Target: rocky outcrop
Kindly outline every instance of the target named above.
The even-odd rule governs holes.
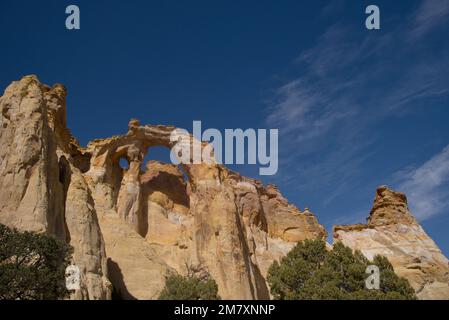
[[[51,87],[41,84],[35,76],[27,76],[9,86],[0,100],[0,223],[19,229],[46,233],[65,240],[74,247],[73,262],[81,269],[81,288],[72,294],[72,299],[110,299],[113,288],[116,294],[126,299],[156,299],[164,286],[166,276],[173,272],[184,274],[193,268],[207,270],[218,284],[220,296],[225,299],[266,299],[270,297],[266,281],[267,271],[272,262],[281,258],[299,241],[306,239],[327,239],[326,231],[307,208],[302,211],[288,202],[274,185],[264,186],[260,181],[244,177],[213,161],[208,164],[177,165],[144,160],[153,147],[161,146],[170,149],[175,145],[169,138],[175,127],[142,125],[136,120],[130,120],[126,134],[92,141],[84,148],[73,138],[66,124],[66,90],[61,84]],[[409,212],[405,195],[380,187],[367,225],[335,226],[334,239],[362,252],[370,258],[376,253],[388,256],[399,274],[409,279],[421,298],[449,298],[447,260]],[[210,145],[198,142],[203,151]],[[195,140],[187,134],[191,144]]]
[[[69,242],[74,248],[73,261],[81,270],[81,288],[73,294],[73,298],[82,299],[106,299],[110,297],[111,287],[107,278],[106,255],[94,203],[78,162],[84,157],[78,150],[76,141],[72,138],[65,124],[65,88],[59,84],[51,88],[42,84],[33,76],[28,76],[10,85],[0,99],[0,142],[2,147],[0,151],[0,223],[19,229],[47,233]]]
[[[89,143],[84,153],[90,157],[90,168],[85,174],[95,200],[97,210],[100,214],[100,224],[105,238],[107,255],[119,265],[124,279],[121,291],[126,291],[136,298],[143,299],[154,298],[166,274],[172,269],[182,274],[186,272],[186,266],[203,266],[218,283],[220,295],[226,299],[248,299],[269,298],[265,277],[269,265],[290,250],[297,240],[311,238],[325,238],[326,232],[310,212],[303,213],[286,201],[273,186],[264,187],[259,181],[245,178],[218,164],[195,164],[178,166],[152,161],[144,164],[145,155],[155,146],[173,147],[169,134],[176,128],[165,126],[142,126],[134,119],[129,125],[127,134]],[[137,266],[143,270],[153,270],[154,264],[163,261],[164,270],[146,275],[136,271],[132,264],[126,267],[125,249],[117,251],[117,246],[129,246],[124,238],[121,244],[116,238],[117,232],[113,229],[110,235],[108,223],[111,219],[117,224],[125,225],[152,252],[143,255],[151,257]],[[126,160],[129,165],[125,170],[120,167],[120,159]],[[151,282],[159,285],[149,285],[145,292],[140,289]]]
[[[0,222],[19,229],[46,232],[69,242],[74,248],[73,262],[81,268],[83,287],[71,296],[77,299],[110,299],[112,285],[117,294],[127,299],[155,299],[165,284],[165,277],[171,272],[185,273],[190,266],[199,266],[206,269],[218,283],[220,295],[226,299],[251,299],[270,298],[265,280],[269,265],[287,253],[297,241],[310,238],[326,238],[325,230],[308,210],[303,212],[289,203],[274,186],[263,186],[261,182],[243,177],[216,163],[177,166],[154,161],[144,163],[145,156],[155,146],[174,147],[169,136],[175,128],[168,126],[141,126],[137,120],[130,121],[125,135],[91,141],[86,148],[81,148],[66,127],[65,87],[58,85],[49,87],[40,83],[35,76],[28,76],[8,87],[0,101],[2,113],[0,120],[0,141],[3,147],[0,151]],[[120,161],[127,161],[127,168],[120,167]]]
[[[392,264],[397,274],[409,280],[420,299],[449,299],[449,262],[434,242],[417,222],[408,209],[406,196],[402,193],[392,191],[383,185],[377,189],[375,201],[366,225],[361,224],[348,226],[334,226],[334,241],[340,241],[353,249],[360,250],[367,258],[371,259],[376,255],[382,255],[388,258]]]

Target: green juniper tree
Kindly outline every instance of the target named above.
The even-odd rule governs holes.
[[[267,279],[271,289],[271,293],[275,299],[290,300],[358,300],[375,299],[379,300],[402,299],[417,299],[414,292],[407,280],[399,277],[395,274],[392,266],[385,257],[376,256],[372,262],[365,258],[361,252],[352,250],[340,243],[335,244],[332,250],[327,250],[324,241],[318,240],[307,240],[297,244],[279,263],[275,261],[269,269]],[[369,275],[365,273],[368,265],[377,265],[380,270],[380,290],[370,290],[366,288],[365,281]]]
[[[166,284],[159,297],[159,300],[219,300],[220,298],[218,294],[218,287],[215,281],[211,278],[209,273],[202,267],[187,266],[187,276],[184,276],[176,274],[169,275],[166,280]]]
[[[48,300],[61,299],[66,297],[68,293],[65,284],[65,270],[71,259],[72,247],[65,242],[43,234],[39,234],[31,232],[20,232],[0,224],[0,299],[17,300],[39,300],[43,299]]]

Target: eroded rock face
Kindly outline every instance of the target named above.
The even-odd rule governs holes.
[[[165,275],[174,270],[182,274],[186,272],[186,266],[204,266],[218,283],[220,295],[226,299],[247,299],[270,298],[265,278],[269,265],[290,250],[296,241],[309,238],[325,238],[326,232],[310,212],[303,213],[287,202],[273,186],[265,187],[258,181],[245,178],[218,164],[197,164],[177,166],[154,161],[143,163],[146,154],[155,146],[173,147],[170,136],[175,127],[159,126],[142,126],[136,120],[131,121],[126,135],[91,142],[84,152],[90,156],[90,168],[85,174],[91,188],[100,217],[100,224],[105,238],[107,255],[120,266],[124,266],[123,248],[116,256],[117,246],[131,246],[124,239],[122,244],[115,240],[116,232],[109,234],[109,227],[105,227],[114,216],[114,223],[122,223],[151,248],[150,259],[139,264],[141,270],[152,270],[156,258],[165,264],[165,269],[150,276],[135,271],[131,264],[121,270],[125,280],[121,289],[140,299],[154,298],[161,289],[159,285],[151,285],[142,293],[142,289],[150,279],[163,282]],[[119,164],[120,158],[125,159],[130,166],[123,170]]]
[[[111,297],[111,281],[117,294],[127,299],[155,299],[163,288],[166,276],[173,271],[183,274],[187,271],[186,266],[204,266],[219,285],[219,294],[226,299],[247,299],[270,298],[265,280],[268,267],[291,249],[296,241],[309,238],[325,238],[326,232],[310,212],[302,212],[287,202],[274,186],[265,187],[258,181],[245,178],[218,164],[184,165],[180,167],[155,161],[144,163],[145,156],[155,146],[173,147],[169,134],[176,128],[168,126],[141,126],[137,120],[130,121],[127,134],[106,139],[93,141],[85,148],[81,148],[66,127],[65,88],[59,84],[51,88],[40,83],[35,76],[29,76],[9,86],[0,102],[2,113],[0,120],[0,141],[3,147],[0,151],[0,222],[19,229],[49,233],[69,242],[75,247],[74,262],[80,267],[82,274],[82,289],[72,294],[75,299],[106,299]],[[129,163],[125,170],[120,165],[121,158]]]
[[[56,84],[53,88],[40,84],[35,76],[28,76],[10,85],[0,99],[0,108],[2,112],[0,119],[0,197],[0,222],[14,228],[51,234],[72,244],[74,248],[73,261],[81,270],[81,288],[71,296],[78,299],[109,299],[111,294],[111,286],[107,277],[106,256],[102,236],[98,222],[94,203],[80,168],[79,163],[84,156],[77,149],[76,142],[71,136],[65,125],[65,100],[66,92],[63,86]]]
[[[86,148],[81,148],[66,127],[65,89],[61,84],[51,87],[41,84],[35,76],[28,76],[10,85],[0,99],[0,144],[0,222],[17,229],[44,232],[65,240],[74,246],[73,262],[81,268],[81,289],[73,293],[73,299],[110,299],[113,285],[116,294],[126,299],[156,299],[164,286],[166,276],[172,272],[186,273],[188,267],[200,266],[208,271],[218,284],[221,297],[225,299],[268,299],[269,295],[266,277],[269,266],[290,251],[297,242],[306,239],[326,239],[326,231],[307,208],[303,211],[289,203],[273,185],[264,186],[260,181],[244,177],[216,163],[179,166],[155,161],[144,161],[146,155],[156,146],[173,147],[170,136],[175,127],[142,125],[136,120],[130,120],[127,134],[90,142]],[[404,195],[380,188],[367,225],[335,227],[334,238],[355,249],[360,249],[369,257],[378,253],[386,255],[392,262],[397,272],[410,280],[421,298],[448,297],[447,285],[448,279],[447,260],[410,214]],[[127,169],[120,166],[120,159],[128,163]]]
[[[448,260],[441,252],[432,239],[428,236],[409,211],[406,196],[401,193],[393,191],[383,186],[378,188],[374,202],[367,224],[363,224],[348,226],[334,226],[334,241],[340,241],[344,244],[354,249],[360,250],[367,258],[371,259],[378,254],[387,257],[392,264],[397,274],[408,279],[420,299],[449,299],[449,269]]]

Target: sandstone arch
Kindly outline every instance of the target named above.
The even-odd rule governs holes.
[[[140,170],[144,158],[151,147],[160,146],[172,148],[174,143],[170,141],[170,134],[176,128],[172,126],[141,126],[137,120],[130,120],[127,134],[106,139],[93,141],[87,147],[85,151],[90,157],[90,169],[86,174],[92,182],[92,188],[97,190],[96,203],[102,203],[103,217],[114,216],[127,222],[137,234],[146,239],[157,259],[162,259],[169,267],[183,273],[185,263],[205,265],[219,285],[221,295],[225,298],[239,298],[244,299],[269,298],[264,276],[274,257],[283,254],[291,248],[291,244],[282,240],[284,234],[283,229],[278,232],[276,228],[288,228],[296,220],[301,239],[312,237],[324,237],[325,233],[322,227],[317,225],[316,220],[308,220],[300,214],[296,218],[293,211],[297,210],[280,197],[277,190],[268,191],[257,181],[244,178],[219,164],[181,164],[188,177],[187,184],[183,185],[182,173],[172,164],[153,163],[154,168],[148,167],[148,172],[144,173]],[[170,180],[177,181],[178,189],[173,193],[184,196],[188,203],[176,203],[167,188],[158,194],[157,189],[164,189],[160,182]],[[271,224],[268,215],[279,215],[273,211],[283,207],[287,221],[284,227]],[[120,157],[126,157],[130,165],[121,177],[118,162]],[[159,183],[153,176],[166,175]],[[269,240],[269,229],[277,239]],[[145,189],[157,190],[150,195]],[[113,258],[120,266],[120,257]],[[126,275],[126,268],[122,268],[122,272]],[[312,226],[304,228],[309,222]],[[304,233],[300,230],[311,230]],[[203,148],[208,144],[202,143]]]
[[[275,187],[262,185],[260,181],[243,177],[221,165],[215,164],[181,165],[189,180],[184,181],[183,175],[175,165],[153,162],[144,173],[141,168],[146,153],[156,146],[171,148],[170,135],[175,127],[142,125],[136,120],[130,120],[126,134],[92,141],[86,148],[81,147],[66,126],[65,88],[61,85],[51,87],[41,84],[35,76],[29,76],[11,85],[0,99],[0,141],[4,147],[0,150],[0,222],[22,229],[50,233],[66,239],[75,247],[74,262],[82,270],[81,289],[72,296],[78,299],[108,299],[112,293],[108,278],[126,298],[151,299],[156,298],[164,285],[166,273],[175,270],[184,274],[185,264],[205,266],[218,283],[220,296],[225,299],[246,299],[269,298],[264,277],[270,264],[290,250],[298,238],[325,238],[326,233],[312,214],[303,212],[286,201]],[[126,170],[120,168],[118,161],[124,157],[130,165]],[[286,239],[284,230],[292,225],[298,228]],[[108,274],[107,257],[116,265]]]

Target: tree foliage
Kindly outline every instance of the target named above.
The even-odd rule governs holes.
[[[160,292],[159,300],[219,300],[220,298],[218,294],[218,287],[216,283],[205,269],[201,267],[186,266],[187,270],[187,276],[183,276],[178,274],[173,274],[167,277],[165,286],[161,293]]]
[[[275,299],[291,300],[367,300],[416,299],[415,293],[406,279],[400,278],[395,274],[392,266],[386,258],[381,256],[376,256],[372,262],[366,259],[361,252],[352,250],[340,243],[335,244],[332,250],[327,250],[324,241],[318,240],[307,240],[297,244],[279,263],[275,261],[269,268],[267,280],[270,285],[271,292]],[[375,265],[379,267],[380,273],[380,290],[370,290],[366,288],[365,282],[369,274],[365,273],[368,265]]]
[[[71,246],[62,241],[46,235],[29,232],[20,232],[0,224],[0,299],[17,300],[41,300],[60,299],[66,297],[68,293],[65,284],[65,270],[69,263],[71,258],[72,250]]]

